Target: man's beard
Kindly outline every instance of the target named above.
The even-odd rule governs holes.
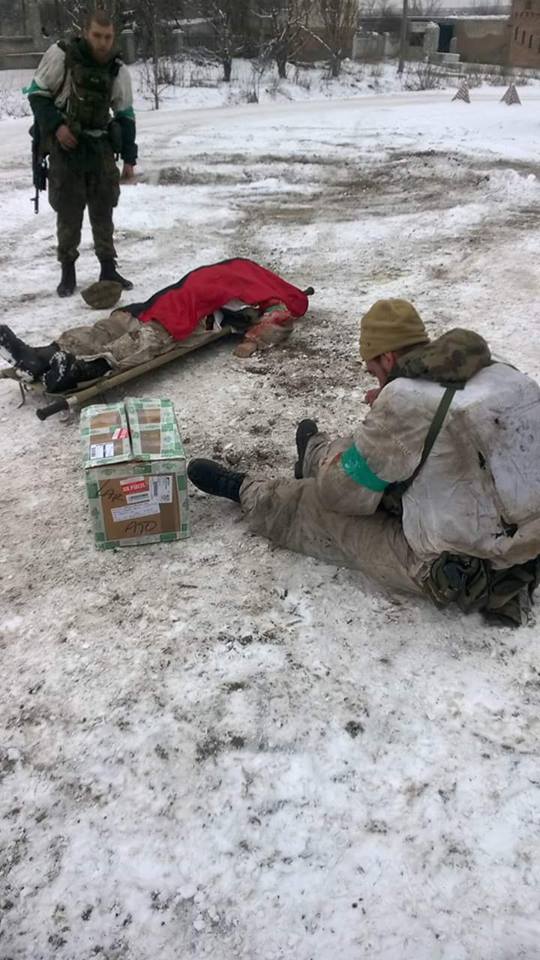
[[[98,63],[103,64],[107,62],[111,58],[112,54],[112,49],[105,52],[97,51],[91,48],[92,55]]]

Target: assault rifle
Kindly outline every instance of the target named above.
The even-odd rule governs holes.
[[[34,205],[34,210],[35,214],[39,214],[39,192],[46,190],[47,185],[48,173],[47,155],[41,152],[40,143],[40,134],[39,125],[36,121],[30,129],[29,133],[32,139],[32,162],[33,184],[35,188],[35,193],[31,200]]]

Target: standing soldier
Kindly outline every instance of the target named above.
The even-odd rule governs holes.
[[[134,181],[137,152],[131,80],[128,68],[119,58],[114,48],[114,27],[109,15],[97,10],[88,16],[82,36],[67,42],[60,41],[48,49],[27,92],[39,133],[42,150],[49,153],[49,202],[57,214],[58,257],[62,269],[61,280],[57,288],[58,296],[72,296],[76,287],[75,262],[78,256],[84,210],[87,205],[96,255],[101,264],[100,279],[119,282],[125,290],[134,286],[116,271],[116,253],[113,241],[113,209],[119,200],[119,173],[114,154],[120,154],[124,163],[121,181]]]

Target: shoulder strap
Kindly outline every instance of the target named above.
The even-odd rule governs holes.
[[[64,69],[62,79],[59,85],[56,90],[52,94],[53,103],[55,101],[61,92],[65,84],[67,77],[69,69],[68,56],[68,44],[63,40],[59,40],[57,45],[64,53],[65,58],[64,63]]]
[[[113,78],[117,77],[121,69],[124,64],[120,57],[115,56],[111,62],[110,72]]]
[[[448,386],[445,391],[442,397],[429,428],[424,445],[420,462],[411,476],[405,480],[390,484],[386,489],[389,493],[398,493],[401,497],[411,485],[418,475],[425,463],[430,453],[444,422],[449,408],[457,389],[455,386]]]

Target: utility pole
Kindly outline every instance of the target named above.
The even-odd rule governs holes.
[[[157,111],[160,105],[159,92],[159,66],[160,38],[158,34],[161,27],[161,23],[158,17],[158,4],[154,2],[152,10],[152,62],[154,105]]]
[[[407,47],[408,31],[408,4],[409,0],[403,0],[402,14],[400,36],[400,45],[398,69],[399,76],[403,73]]]
[[[41,19],[40,12],[37,0],[29,0],[26,6],[26,28],[27,34],[31,36],[33,41],[34,50],[39,51],[43,50],[43,40],[41,26]]]

